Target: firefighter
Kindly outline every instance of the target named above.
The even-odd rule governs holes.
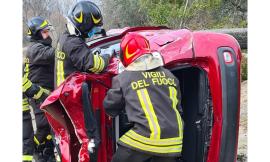
[[[163,63],[161,55],[154,51],[150,50],[149,43],[147,39],[140,35],[135,33],[127,33],[121,42],[121,50],[120,57],[126,70],[112,79],[112,88],[108,91],[103,103],[106,113],[112,117],[117,116],[124,108],[126,112],[129,121],[135,125],[120,138],[118,142],[118,148],[115,154],[114,154],[112,162],[142,162],[151,160],[151,162],[175,162],[176,158],[180,156],[182,149],[183,127],[182,119],[180,113],[182,110],[180,104],[180,92],[178,79],[169,71],[162,67]]]
[[[104,55],[99,55],[99,52],[94,52],[89,48],[85,42],[85,39],[93,37],[95,34],[101,31],[101,27],[103,24],[103,20],[100,9],[93,3],[89,1],[80,1],[70,8],[67,18],[67,29],[61,36],[58,43],[55,56],[55,81],[56,87],[60,85],[66,78],[68,76],[75,71],[100,73],[105,69],[108,64],[110,58],[113,53],[113,50],[107,49]]]
[[[54,68],[54,54],[55,50],[52,46],[52,40],[49,33],[51,26],[47,20],[42,17],[37,16],[30,19],[27,24],[28,28],[27,35],[29,39],[30,43],[26,50],[24,61],[24,77],[28,79],[33,83],[40,87],[42,91],[40,91],[35,98],[29,98],[29,102],[34,112],[36,125],[37,129],[34,138],[35,148],[34,155],[35,159],[39,162],[48,161],[54,161],[54,147],[51,132],[50,134],[51,129],[43,111],[41,111],[40,106],[42,102],[36,99],[45,91],[48,92],[53,90],[54,74],[53,76]],[[32,131],[30,127],[24,127],[23,132],[28,132]]]

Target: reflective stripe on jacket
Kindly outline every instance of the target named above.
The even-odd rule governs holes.
[[[108,92],[104,100],[104,107],[107,113],[113,117],[117,115],[125,108],[129,122],[134,123],[134,127],[123,135],[118,142],[121,145],[140,151],[160,156],[166,156],[175,157],[179,156],[182,150],[183,130],[183,125],[180,113],[181,109],[180,102],[180,92],[178,79],[169,71],[162,67],[159,67],[155,69],[147,71],[125,71],[113,78],[112,87]]]
[[[24,75],[23,77],[23,81],[22,86],[24,95],[29,98],[32,98],[36,100],[39,100],[41,97],[49,95],[50,91],[37,85],[32,83],[27,77],[27,75]]]

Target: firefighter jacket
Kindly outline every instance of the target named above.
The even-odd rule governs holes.
[[[74,35],[70,35],[67,31],[62,34],[62,35],[59,40],[56,51],[55,58],[55,80],[56,86],[59,86],[65,79],[67,77],[72,73],[76,71],[85,72],[99,72],[103,71],[106,67],[109,61],[109,55],[100,56],[96,54],[95,53],[94,55],[85,42],[83,38]]]
[[[54,69],[54,55],[55,49],[51,46],[51,42],[48,43],[46,40],[31,40],[30,44],[27,48],[24,60],[24,73],[29,80],[33,83],[38,85],[46,89],[53,90],[54,81],[53,77],[55,76],[53,75]]]
[[[117,115],[125,108],[129,121],[135,125],[121,137],[118,142],[120,145],[143,152],[150,154],[161,156],[175,157],[180,156],[182,149],[183,127],[181,116],[179,112],[181,108],[180,103],[180,95],[179,82],[175,76],[169,71],[162,67],[160,67],[146,71],[125,71],[112,79],[112,87],[108,92],[103,103],[106,113],[113,117]]]

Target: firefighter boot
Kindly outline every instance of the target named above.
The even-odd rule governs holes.
[[[52,139],[46,140],[46,141],[39,145],[37,145],[36,150],[34,156],[37,162],[56,162],[54,152],[54,145]]]
[[[52,135],[48,135],[46,138],[46,146],[43,152],[43,156],[45,156],[47,158],[48,162],[56,162],[56,160],[54,150],[55,146],[54,148],[54,144],[53,140]]]

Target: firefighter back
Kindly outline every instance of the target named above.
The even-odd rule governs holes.
[[[119,139],[119,144],[139,150],[154,154],[161,154],[171,156],[178,156],[182,148],[182,142],[183,130],[181,117],[179,112],[180,106],[180,97],[179,82],[174,75],[163,67],[161,67],[148,71],[125,71],[116,77],[117,82],[119,82],[125,103],[125,109],[130,122],[134,123],[134,127]]]

